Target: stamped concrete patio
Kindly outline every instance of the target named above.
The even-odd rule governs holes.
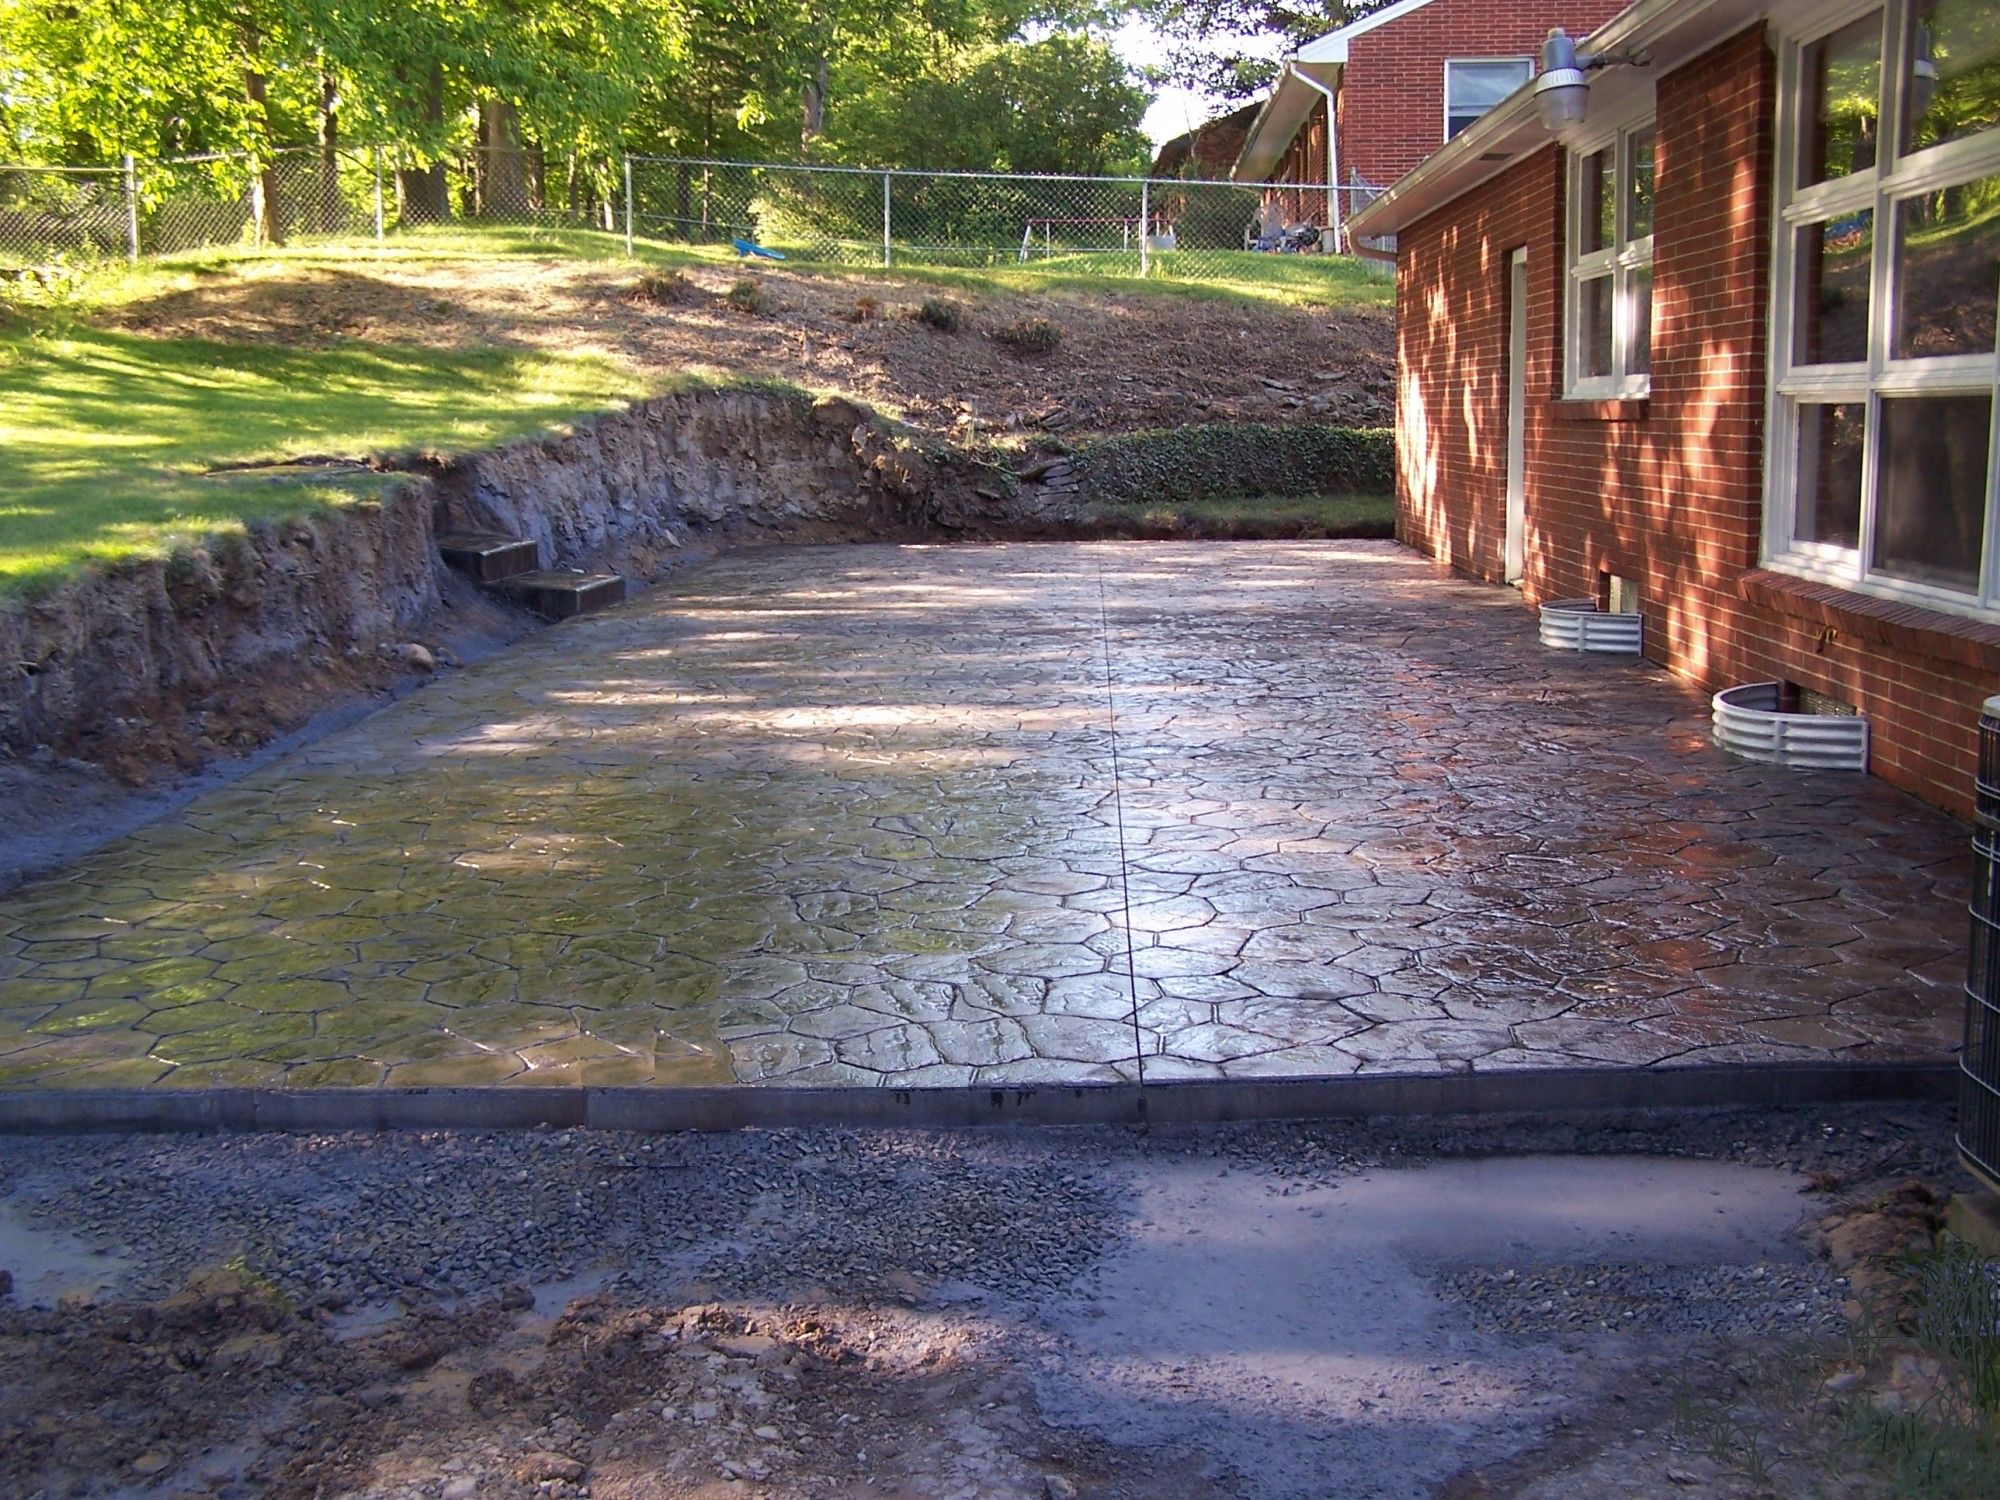
[[[1511,594],[1449,580],[1391,543],[791,549],[740,554],[446,680],[0,903],[0,1086],[746,1083],[945,1085],[1133,1078],[1163,1079],[1771,1060],[1944,1058],[1959,1036],[1966,839],[1962,827],[1872,779],[1784,774],[1730,761],[1705,743],[1705,703],[1649,667],[1545,652]]]

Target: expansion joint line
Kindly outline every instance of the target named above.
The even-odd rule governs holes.
[[[1139,1110],[1142,1120],[1145,1114],[1143,1038],[1139,1020],[1140,1003],[1136,983],[1136,962],[1132,932],[1129,866],[1122,803],[1122,784],[1110,633],[1103,566],[1100,559],[1097,566],[1100,622],[1106,703],[1108,717],[1114,815],[1119,861],[1119,874],[1127,966],[1128,988],[1131,1002],[1130,1019],[1140,1095]]]

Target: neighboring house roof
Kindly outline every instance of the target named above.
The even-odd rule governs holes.
[[[1542,124],[1531,81],[1462,131],[1347,221],[1350,235],[1373,238],[1395,234],[1548,145],[1555,139]],[[1616,54],[1634,50],[1646,58],[1646,67],[1613,66],[1591,74],[1591,99],[1585,130],[1620,109],[1636,92],[1650,92],[1652,79],[1693,58],[1770,12],[1774,0],[1640,0],[1578,44],[1578,52]],[[1805,0],[1806,4],[1832,5],[1833,0]]]
[[[1397,0],[1393,4],[1301,45],[1294,56],[1301,62],[1344,64],[1348,56],[1348,44],[1352,38],[1394,21],[1404,15],[1430,4],[1433,0]]]
[[[1243,144],[1251,124],[1261,108],[1261,103],[1252,103],[1207,122],[1163,144],[1153,161],[1151,172],[1154,177],[1179,176],[1184,168],[1192,165],[1195,175],[1201,177],[1226,177]]]
[[[1292,141],[1317,106],[1336,85],[1343,62],[1316,63],[1288,60],[1250,127],[1244,146],[1228,175],[1239,181],[1265,181],[1271,176]]]
[[[1240,181],[1266,181],[1316,106],[1333,90],[1346,63],[1350,40],[1434,2],[1430,0],[1398,0],[1382,9],[1301,45],[1286,63],[1249,130],[1244,146],[1229,175]]]

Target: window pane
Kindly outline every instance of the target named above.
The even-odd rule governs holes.
[[[1859,545],[1865,417],[1865,403],[1805,405],[1798,408],[1797,493],[1794,532],[1796,540],[1853,548]]]
[[[1912,358],[1994,351],[1996,303],[2000,303],[2000,176],[1992,176],[1907,200],[1896,207],[1897,259],[1894,358]]]
[[[1607,249],[1615,242],[1615,199],[1613,193],[1613,148],[1609,147],[1582,157],[1579,176],[1580,210],[1580,242],[1576,250],[1580,256]]]
[[[1985,524],[1991,399],[1990,394],[1883,399],[1873,567],[1884,574],[1967,592],[1977,590]]]
[[[1629,272],[1629,290],[1632,320],[1631,349],[1627,373],[1632,374],[1650,373],[1650,347],[1652,308],[1652,267],[1644,266]]]
[[[1799,365],[1854,362],[1866,360],[1873,233],[1873,210],[1863,210],[1836,220],[1804,226],[1797,233],[1794,363]]]
[[[1528,80],[1533,65],[1526,59],[1449,61],[1446,66],[1447,109],[1455,114],[1463,112],[1476,116],[1494,107]]]
[[[1920,150],[2000,124],[2000,11],[1991,0],[1918,0],[1912,11],[1911,66],[1902,143],[1905,151]]]
[[[1582,367],[1578,372],[1579,377],[1608,376],[1613,372],[1613,275],[1607,274],[1582,282],[1579,288],[1578,307],[1579,322],[1578,353]]]
[[[1628,226],[1626,238],[1632,240],[1643,239],[1653,231],[1654,161],[1655,136],[1652,128],[1632,134],[1629,144],[1631,168],[1631,179],[1628,186]]]
[[[1871,169],[1876,162],[1881,68],[1882,12],[1876,11],[1801,49],[1801,80],[1804,92],[1800,139],[1799,184],[1805,186]]]

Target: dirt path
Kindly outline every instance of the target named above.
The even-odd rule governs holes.
[[[1384,426],[1391,421],[1394,324],[1386,308],[1305,308],[1111,289],[994,294],[939,292],[896,279],[782,269],[686,271],[679,300],[667,304],[634,295],[631,269],[566,260],[397,258],[392,252],[360,269],[292,264],[246,265],[121,309],[116,325],[153,335],[312,348],[359,342],[606,352],[662,377],[693,376],[725,381],[775,380],[851,395],[924,429],[966,439],[1117,431],[1238,420]],[[1026,357],[992,337],[1004,325],[1039,317],[1061,329],[1060,348]],[[963,316],[957,332],[937,332],[909,315],[932,295],[954,302]],[[748,276],[763,289],[762,311],[741,313],[724,299],[732,284]]]
[[[1837,1339],[1853,1288],[1808,1246],[1805,1227],[1897,1178],[1949,1176],[1940,1111],[1876,1109],[1680,1117],[1644,1126],[1305,1125],[1154,1133],[595,1135],[39,1140],[14,1142],[0,1168],[0,1249],[15,1286],[0,1315],[0,1488],[11,1494],[710,1497],[1199,1497],[1760,1494],[1762,1485],[1673,1421],[1699,1400],[1769,1400],[1754,1368],[1783,1342]],[[1810,1425],[1783,1414],[1779,1493],[1868,1494]]]

